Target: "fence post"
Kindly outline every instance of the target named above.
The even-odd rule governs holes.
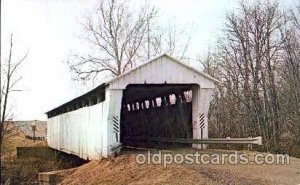
[[[248,150],[252,150],[252,144],[248,144]],[[250,137],[248,138],[252,139],[252,137]]]
[[[226,148],[229,149],[229,144],[226,144]],[[230,137],[226,137],[226,139],[230,139]]]

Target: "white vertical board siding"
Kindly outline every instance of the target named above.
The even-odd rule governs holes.
[[[200,104],[200,100],[199,102],[200,96],[200,89],[199,85],[195,86],[192,87],[192,120],[193,134],[193,138],[196,139],[200,139],[202,138],[199,123]],[[196,148],[201,149],[202,144],[192,144],[193,148]]]
[[[200,88],[194,85],[193,90],[192,111],[193,131],[193,138],[198,139],[208,138],[208,113],[210,104],[212,89],[208,89]],[[205,144],[193,144],[193,147],[196,148],[200,149],[204,149],[208,146]]]
[[[138,68],[134,69],[129,73],[122,75],[114,80],[110,82],[110,89],[126,89],[126,86],[130,84],[142,84],[146,82],[148,84],[164,84],[165,82],[171,84],[199,84],[203,88],[214,88],[214,81],[199,73],[191,69],[180,63],[175,61],[168,57],[164,56],[156,59]]]
[[[107,139],[106,141],[107,133],[107,121],[108,109],[107,102],[105,101],[98,104],[89,107],[85,107],[77,110],[59,115],[48,119],[48,143],[49,147],[69,153],[76,155],[84,159],[98,159],[102,157],[107,157]]]
[[[213,89],[207,89],[201,88],[200,91],[200,100],[199,98],[200,111],[203,115],[204,113],[204,119],[203,136],[201,137],[205,138],[208,138],[208,115],[210,104],[210,102],[212,94]]]

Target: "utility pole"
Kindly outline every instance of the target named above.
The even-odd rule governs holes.
[[[35,135],[36,129],[36,125],[35,121],[36,123],[36,119],[31,125],[31,127],[33,134],[33,139],[35,143],[36,138]]]

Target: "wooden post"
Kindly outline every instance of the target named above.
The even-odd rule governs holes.
[[[39,173],[38,176],[39,185],[56,185],[58,183],[58,179],[56,173],[54,172],[42,172],[44,173]]]
[[[116,146],[120,145],[120,126],[121,106],[122,102],[123,90],[121,89],[109,89],[109,99],[110,99],[109,103],[108,120],[107,124],[108,130],[108,136],[107,146],[109,146],[107,150],[108,150],[108,155],[113,155],[111,149],[112,148]]]
[[[193,138],[196,139],[204,139],[208,138],[208,113],[212,89],[209,89],[201,88],[198,86],[194,86],[192,89],[193,94],[192,101],[192,113],[193,119],[192,117],[193,123]],[[207,144],[193,144],[193,148],[203,149],[207,149]]]

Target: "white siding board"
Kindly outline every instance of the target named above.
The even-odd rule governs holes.
[[[140,73],[139,78],[140,80],[141,78],[141,84],[142,84],[146,81],[147,82],[145,77],[144,74],[147,73],[146,69],[147,68],[143,66],[141,69],[142,70],[138,70],[140,71],[139,75]]]
[[[151,72],[150,70],[151,79],[154,80],[150,83],[157,83],[159,81],[159,77],[156,68],[157,70],[157,63],[156,62],[152,62],[151,65]]]
[[[142,74],[142,69],[143,71],[142,67],[141,70],[138,70],[138,77],[143,83]]]
[[[118,119],[118,126],[120,129],[120,119],[121,107],[122,95],[123,91],[121,90],[108,90],[107,93],[110,98],[110,101],[108,107],[107,127],[107,134],[108,132],[107,139],[107,148],[108,150],[113,146],[120,144],[120,132],[117,133],[118,137],[117,139],[116,137],[116,133],[113,128],[114,120],[113,122],[113,117],[117,117]],[[118,142],[117,140],[118,138]]]
[[[159,78],[159,76],[157,74],[157,69],[156,71],[157,65],[156,63],[151,63],[151,76],[152,82],[150,83],[154,83],[154,84],[158,82]]]
[[[165,66],[165,62],[164,62],[163,58],[159,58],[161,59],[157,59],[160,63],[157,64],[160,65],[161,70],[160,68],[161,71],[160,76],[164,81],[166,78],[166,72],[167,70]]]
[[[177,69],[174,68],[172,64],[174,63],[168,62],[166,59],[165,62],[167,66],[166,72],[167,76],[166,80],[168,84],[169,83],[173,83],[174,82],[174,78],[179,78],[176,76],[178,76],[178,72]],[[175,73],[176,75],[174,75]]]

